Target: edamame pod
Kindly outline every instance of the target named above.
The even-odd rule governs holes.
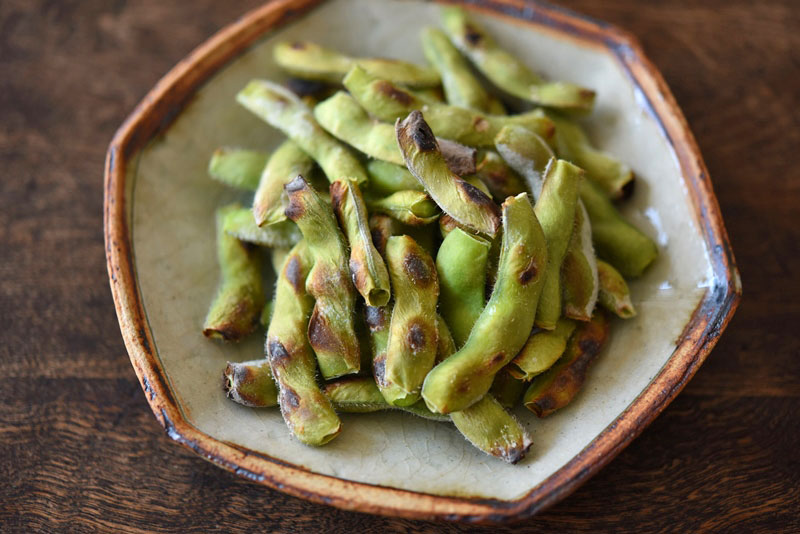
[[[511,167],[524,178],[535,201],[539,200],[544,179],[544,173],[550,160],[554,157],[553,152],[544,140],[533,132],[523,127],[515,125],[503,127],[495,138],[495,145],[498,152],[507,163]]]
[[[436,366],[425,379],[422,394],[428,408],[439,413],[448,413],[465,409],[479,400],[489,389],[496,373],[516,355],[526,341],[532,327],[547,263],[547,247],[544,235],[526,193],[505,200],[502,207],[503,221],[502,246],[496,281],[489,301],[477,320],[467,341],[458,352]]]
[[[501,202],[510,196],[514,196],[520,193],[525,192],[526,186],[523,180],[503,159],[498,153],[490,150],[481,150],[477,157],[475,176],[485,184],[493,197],[496,201]]]
[[[375,75],[409,87],[427,88],[439,85],[440,81],[438,73],[433,69],[398,60],[378,58],[353,58],[308,41],[296,41],[292,42],[280,42],[273,47],[273,56],[277,64],[286,71],[297,77],[335,83],[339,83],[351,67],[356,64]]]
[[[432,223],[440,216],[438,205],[423,191],[401,191],[385,197],[377,199],[367,199],[367,206],[370,212],[385,214],[405,224],[413,226],[419,226]]]
[[[369,176],[369,192],[378,195],[389,195],[397,192],[409,190],[421,191],[425,190],[422,186],[407,169],[404,162],[402,166],[379,160],[371,160],[365,165]]]
[[[527,386],[526,382],[513,376],[509,371],[510,363],[496,374],[489,393],[492,396],[504,407],[510,409],[516,406],[519,402]]]
[[[341,423],[329,401],[321,392],[316,382],[316,364],[306,334],[309,322],[308,318],[315,303],[306,290],[306,280],[312,268],[313,258],[306,241],[301,241],[291,251],[284,262],[276,284],[275,310],[267,334],[265,347],[272,373],[279,387],[278,400],[282,415],[291,432],[302,442],[309,445],[323,445],[335,437],[341,430]]]
[[[274,310],[274,300],[270,300],[265,304],[259,317],[259,324],[265,329],[267,329],[271,320]]]
[[[608,338],[609,328],[608,320],[602,311],[597,311],[590,322],[580,323],[570,339],[563,355],[550,369],[535,378],[526,392],[523,399],[524,405],[539,417],[545,417],[568,404],[576,395],[585,381],[587,369],[597,356]]]
[[[249,407],[272,407],[278,405],[278,387],[273,378],[269,363],[267,359],[242,362],[228,362],[223,374],[223,388],[228,398],[239,404]]]
[[[404,394],[399,398],[385,397],[390,404],[407,405],[412,398],[416,402],[424,378],[433,366],[437,351],[438,335],[436,309],[439,293],[439,285],[435,265],[430,255],[408,236],[393,236],[388,239],[385,254],[394,295],[394,304],[391,316],[384,368],[385,379],[399,387]]]
[[[356,182],[346,178],[337,180],[331,184],[330,191],[333,208],[344,231],[350,246],[349,268],[356,289],[370,306],[384,306],[389,302],[390,294],[389,277],[385,263],[373,244],[367,218],[367,213],[363,198]]]
[[[598,299],[599,283],[597,262],[591,239],[591,225],[585,208],[579,199],[576,208],[574,228],[561,268],[561,284],[565,315],[570,318],[582,321],[589,321]]]
[[[238,341],[256,329],[265,300],[261,269],[261,252],[255,247],[243,242],[227,233],[225,227],[227,216],[241,208],[237,203],[217,209],[216,221],[217,255],[220,271],[220,284],[205,320],[203,333],[206,337],[231,341]]]
[[[445,239],[454,229],[458,228],[458,224],[450,215],[444,214],[440,217],[439,222],[440,232],[443,239]]]
[[[391,326],[390,319],[392,314],[393,302],[389,306],[381,307],[366,306],[365,311],[365,319],[370,332],[373,359],[372,366],[374,380],[384,400],[391,406],[408,406],[418,402],[419,394],[408,394],[399,386],[386,377],[386,364],[388,344]]]
[[[535,329],[521,350],[507,367],[509,373],[513,376],[524,381],[528,381],[550,368],[563,354],[566,348],[568,340],[576,328],[576,321],[564,318],[560,318],[557,323],[555,329],[548,331]]]
[[[225,216],[223,228],[226,233],[244,242],[268,247],[287,248],[297,243],[302,237],[300,230],[293,222],[285,220],[268,226],[258,227],[255,221],[251,210],[237,205],[236,209],[231,209]]]
[[[282,143],[269,159],[259,176],[259,180],[253,202],[252,210],[256,225],[261,227],[278,223],[286,220],[281,200],[285,184],[298,175],[306,176],[312,171],[314,160],[292,141],[288,140]]]
[[[451,332],[446,322],[441,316],[437,314],[437,334],[438,336],[436,360],[437,364],[456,352],[457,349]]]
[[[220,147],[214,151],[208,165],[208,174],[216,180],[233,187],[250,191],[254,191],[258,185],[260,175],[267,162],[269,155],[265,152],[229,147]]]
[[[252,79],[236,96],[238,102],[260,118],[281,131],[317,162],[327,177],[331,181],[341,177],[352,177],[360,183],[367,181],[366,173],[358,159],[343,145],[327,133],[315,120],[310,110],[299,98],[286,88],[269,81]]]
[[[548,250],[548,262],[537,310],[535,323],[537,327],[550,330],[554,328],[558,319],[562,313],[561,286],[561,265],[573,232],[579,187],[583,176],[583,170],[563,160],[555,160],[546,171],[541,194],[534,209],[545,236]]]
[[[595,91],[567,82],[547,82],[508,52],[502,49],[484,29],[470,18],[464,10],[457,7],[444,7],[442,11],[442,20],[445,30],[452,41],[494,85],[513,96],[539,105],[561,109],[567,111],[583,113],[590,112],[594,104]]]
[[[372,213],[369,219],[369,226],[373,243],[379,253],[383,256],[385,253],[385,247],[389,237],[402,234],[402,226],[400,222],[387,215],[376,213]]]
[[[583,180],[580,191],[580,196],[589,216],[592,232],[592,238],[598,257],[607,261],[612,265],[626,278],[634,278],[640,276],[649,265],[656,259],[658,252],[655,242],[646,235],[624,219],[602,190],[590,180]]]
[[[553,137],[555,130],[554,125],[540,109],[512,116],[491,115],[467,109],[434,102],[427,102],[388,81],[370,76],[365,70],[354,67],[344,79],[345,86],[364,109],[380,120],[391,121],[405,117],[412,111],[421,110],[434,133],[439,137],[456,141],[465,145],[475,147],[493,147],[494,138],[503,126],[510,124],[522,125],[548,139]]]
[[[421,400],[411,406],[401,407],[394,406],[386,402],[372,377],[348,377],[327,383],[324,387],[324,392],[331,400],[337,411],[348,413],[366,413],[385,410],[400,410],[430,420],[442,422],[449,422],[451,417],[440,414],[436,414],[427,409]]]
[[[450,171],[444,161],[439,151],[438,144],[432,132],[419,111],[412,111],[404,121],[397,121],[395,127],[398,141],[408,168],[442,210],[461,224],[473,230],[494,237],[500,224],[498,206],[485,194]]]
[[[455,411],[450,414],[451,420],[466,439],[479,449],[508,463],[515,464],[523,458],[532,444],[532,440],[519,423],[492,395],[487,394],[468,408],[461,411]]]
[[[636,315],[636,311],[630,299],[630,292],[627,284],[621,274],[609,264],[601,260],[597,260],[597,264],[599,279],[599,294],[598,301],[601,306],[615,314],[619,317],[625,319],[631,318]]]
[[[355,291],[350,280],[345,242],[330,206],[324,202],[302,177],[298,176],[286,185],[285,190],[288,196],[288,202],[285,211],[286,216],[297,224],[301,231],[314,259],[314,263],[306,280],[306,290],[316,300],[308,325],[308,339],[316,355],[321,373],[327,379],[358,372],[360,367],[360,353],[358,341],[354,329]]]
[[[449,327],[456,345],[460,347],[465,343],[475,322],[483,310],[485,303],[485,291],[488,255],[491,244],[486,240],[463,231],[456,227],[443,241],[436,257],[436,265],[440,287],[440,312]]]

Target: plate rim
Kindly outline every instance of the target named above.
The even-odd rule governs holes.
[[[440,519],[484,523],[497,523],[524,519],[545,510],[574,491],[621,452],[675,398],[705,360],[737,308],[742,292],[740,277],[708,172],[692,132],[661,74],[647,58],[638,40],[626,31],[541,0],[445,0],[473,10],[486,12],[574,39],[586,45],[605,47],[618,61],[635,87],[641,90],[643,107],[653,118],[677,156],[695,220],[711,259],[713,281],[687,323],[670,358],[648,385],[624,411],[577,455],[523,496],[514,500],[443,496],[347,480],[314,472],[229,442],[220,441],[199,430],[183,417],[162,370],[139,293],[131,247],[125,198],[128,161],[153,137],[167,128],[203,83],[260,39],[268,31],[294,20],[325,0],[276,0],[250,11],[212,36],[176,64],[147,94],[116,132],[107,151],[104,172],[104,234],[108,275],[120,328],[130,359],[150,407],[169,437],[207,460],[248,479],[301,498],[350,510],[419,519]]]

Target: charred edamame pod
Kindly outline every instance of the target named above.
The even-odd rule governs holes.
[[[636,311],[630,299],[630,292],[627,284],[621,274],[609,264],[601,260],[597,260],[597,265],[599,280],[599,292],[598,301],[601,306],[621,318],[626,319],[636,316]]]
[[[265,152],[229,147],[220,147],[214,151],[208,165],[208,172],[211,177],[227,185],[240,189],[252,191],[257,188],[260,176],[270,156]]]
[[[560,318],[557,323],[555,329],[549,331],[536,329],[530,336],[521,350],[507,367],[509,373],[516,378],[527,381],[547,370],[562,356],[566,348],[568,340],[576,328],[576,321],[564,318]]]
[[[514,196],[526,190],[525,182],[503,159],[498,153],[491,150],[481,150],[477,156],[475,176],[485,184],[493,197],[496,201],[501,202],[510,196]]]
[[[515,377],[509,371],[510,362],[507,366],[502,369],[496,374],[489,393],[492,396],[504,407],[510,409],[517,406],[523,394],[527,387],[527,383],[523,380]]]
[[[520,461],[525,455],[532,444],[532,440],[519,423],[492,395],[487,394],[468,408],[450,413],[451,420],[466,439],[479,449],[506,462],[514,464]]]
[[[262,359],[243,362],[228,362],[223,374],[223,388],[228,398],[239,404],[250,407],[272,407],[278,405],[278,387],[275,382],[267,359]]]
[[[259,176],[252,210],[256,225],[261,227],[278,223],[286,220],[283,207],[281,201],[284,185],[298,175],[306,176],[312,171],[314,160],[292,141],[288,140],[282,143],[269,159]]]
[[[348,413],[366,413],[385,410],[398,409],[426,419],[443,422],[450,422],[450,416],[433,413],[420,401],[410,406],[400,407],[394,406],[386,402],[372,377],[348,377],[325,384],[323,389],[325,393],[331,400],[337,411]]]
[[[544,140],[529,129],[516,125],[509,125],[500,130],[495,138],[495,145],[498,152],[507,163],[511,167],[524,178],[530,191],[533,195],[534,200],[538,201],[544,180],[544,173],[548,163],[554,156],[553,152]]]
[[[367,199],[367,206],[370,212],[385,214],[405,224],[413,226],[420,226],[432,223],[439,217],[440,213],[437,205],[425,192],[408,190],[395,193],[386,197],[374,199]]]

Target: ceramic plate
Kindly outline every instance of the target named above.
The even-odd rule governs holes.
[[[263,356],[260,335],[238,345],[223,345],[204,339],[200,329],[218,279],[214,248],[214,209],[236,195],[208,178],[205,168],[211,152],[221,144],[271,150],[283,137],[235,103],[234,95],[252,77],[284,80],[271,58],[272,44],[283,39],[306,38],[355,55],[382,55],[424,63],[417,36],[421,27],[438,21],[438,6],[432,2],[393,0],[286,0],[268,3],[220,32],[180,63],[153,89],[117,133],[107,154],[105,224],[109,274],[121,328],[132,362],[152,409],[170,437],[224,468],[291,494],[349,509],[421,518],[497,521],[526,517],[558,501],[613,458],[672,400],[702,363],[735,309],[742,289],[704,164],[686,124],[666,85],[633,38],[618,30],[548,5],[503,0],[468,2],[500,43],[548,77],[572,81],[598,90],[597,106],[585,125],[595,142],[630,164],[638,177],[634,196],[624,207],[626,214],[657,241],[662,252],[656,263],[630,287],[639,315],[634,321],[614,321],[611,340],[591,370],[583,391],[568,407],[542,421],[523,409],[517,414],[535,440],[529,456],[519,465],[507,465],[476,450],[451,426],[397,413],[343,415],[343,434],[322,449],[303,446],[290,436],[277,409],[253,410],[227,401],[220,385],[226,360],[249,360]]]

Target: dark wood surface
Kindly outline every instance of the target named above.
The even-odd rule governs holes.
[[[201,41],[259,1],[3,0],[0,4],[0,512],[1,532],[363,532],[461,532],[470,527],[391,519],[341,511],[283,495],[227,473],[171,442],[150,412],[122,345],[107,282],[102,237],[102,175],[104,152],[115,129],[162,74]],[[672,405],[628,449],[577,492],[541,516],[507,532],[800,532],[800,209],[800,10],[795,0],[753,2],[742,0],[640,2],[636,0],[569,0],[562,4],[618,25],[638,35],[680,102],[706,159],[741,271],[745,294],[741,307],[706,364]]]

